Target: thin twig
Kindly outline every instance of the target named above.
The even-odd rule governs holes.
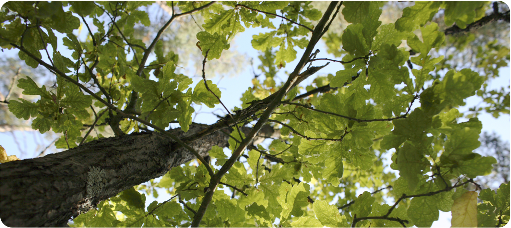
[[[84,59],[82,57],[83,64],[88,73],[92,76],[91,77],[96,85],[97,85],[100,90],[105,96],[107,99],[108,103],[112,104],[112,100],[109,94],[101,85],[98,80],[96,76],[93,72],[91,68],[88,67]],[[98,57],[96,57],[95,62],[93,65],[93,67],[99,62]]]
[[[216,97],[217,99],[227,112],[229,116],[233,119],[233,115],[232,114],[220,99],[208,86],[205,74],[205,66],[207,59],[208,54],[210,50],[207,50],[205,56],[203,60],[202,72],[202,76],[206,89]],[[240,131],[236,120],[236,128],[241,139],[242,141],[243,139],[243,137]]]
[[[159,204],[145,215],[145,216],[138,219],[129,225],[128,227],[131,227],[142,219],[147,217],[148,215],[153,214],[154,211],[160,207],[173,199],[179,195],[176,195],[167,200]]]
[[[427,196],[431,196],[444,192],[450,191],[455,188],[462,186],[468,183],[470,183],[477,184],[472,180],[474,179],[469,179],[468,181],[451,186],[445,185],[447,186],[443,189],[437,191],[420,194],[413,195],[409,195],[403,194],[388,210],[386,214],[381,216],[363,217],[357,218],[355,215],[353,220],[352,227],[355,227],[356,223],[363,220],[374,219],[383,219],[400,222],[400,224],[406,227],[404,223],[409,223],[407,222],[409,221],[398,218],[389,217],[389,216],[399,203],[403,200],[409,198]]]
[[[243,7],[247,9],[262,13],[272,15],[278,17],[279,17],[288,21],[292,23],[302,27],[305,28],[311,32],[315,31],[314,30],[306,26],[292,20],[282,16],[272,13],[263,11],[249,7],[245,5],[239,4],[238,4],[234,7],[237,8],[239,6]]]
[[[221,184],[232,188],[239,192],[240,192],[246,196],[248,196],[248,194],[247,194],[243,191],[235,186],[233,186],[229,184],[225,183],[221,181],[219,183]]]
[[[143,51],[147,51],[146,50],[143,46],[137,44],[133,44],[129,42],[119,27],[114,19],[108,12],[109,11],[104,11],[111,20],[111,21],[117,29],[120,34],[125,42],[133,49],[131,50],[135,51],[132,47],[132,46],[137,47],[143,50]],[[134,56],[136,61],[138,64],[138,60],[135,54]]]
[[[282,125],[288,128],[292,131],[297,135],[308,140],[317,140],[334,141],[342,141],[344,137],[348,132],[346,130],[345,133],[341,136],[342,137],[338,139],[328,138],[317,138],[309,137],[300,133],[290,126],[281,122],[276,120],[268,119],[269,122],[274,122]]]
[[[86,26],[91,37],[93,44],[93,45],[95,48],[97,44],[93,33],[92,32],[88,24],[84,18],[84,17],[80,15],[80,18],[81,16],[83,22]]]
[[[393,188],[390,184],[389,186],[375,190],[376,191],[369,193],[372,195],[377,193],[381,191],[386,189]],[[354,202],[355,204],[355,200],[354,200],[349,203],[342,206],[338,207],[339,210],[343,209],[353,204]]]
[[[46,53],[49,60],[52,64],[54,66],[55,66],[52,60],[52,58],[51,58],[47,49],[47,45],[42,35],[41,29],[39,25],[39,19],[37,19],[37,29],[41,39],[41,43],[42,42]]]
[[[99,120],[103,115],[103,114],[107,113],[105,109],[103,112],[101,112],[99,116],[96,113],[94,109],[91,104],[91,108],[95,116],[95,120],[91,126],[88,131],[83,138],[79,145],[81,145],[83,144],[90,133],[94,128],[96,125],[97,121],[99,121]]]
[[[41,151],[37,157],[39,157],[43,156],[47,149],[48,149],[60,138],[58,137],[52,141],[46,148]]]
[[[16,74],[14,76],[11,81],[8,92],[4,99],[4,102],[5,100],[7,104],[8,103],[7,101],[12,93],[12,89],[17,78],[20,75],[21,71],[21,67],[19,67]]]
[[[393,120],[406,118],[410,110],[410,108],[413,103],[418,96],[414,96],[414,97],[406,113],[400,116],[396,117],[389,118],[383,119],[360,119],[343,115],[338,114],[330,112],[320,110],[313,108],[308,105],[299,103],[288,102],[284,101],[281,103],[284,104],[293,105],[303,107],[310,110],[315,111],[322,113],[336,116],[355,121],[360,122],[367,122],[386,121],[391,121]]]
[[[309,62],[316,61],[328,61],[335,62],[339,63],[344,64],[350,63],[360,59],[368,59],[369,55],[365,55],[367,56],[362,56],[354,58],[351,60],[347,61],[343,61],[337,60],[326,58],[316,58],[309,60]]]

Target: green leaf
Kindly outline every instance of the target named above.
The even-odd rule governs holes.
[[[246,108],[250,106],[250,102],[251,102],[257,99],[253,93],[254,93],[254,91],[250,86],[242,95],[242,97],[240,99],[242,103],[242,108]]]
[[[219,217],[229,221],[231,224],[235,226],[240,223],[244,221],[245,221],[245,216],[246,212],[236,205],[236,200],[234,199],[223,199],[221,200],[215,201],[215,205],[217,206],[218,215]]]
[[[262,183],[269,184],[273,184],[273,182],[277,183],[281,183],[282,181],[283,180],[288,179],[291,175],[291,173],[286,169],[282,167],[273,167],[271,172],[265,172],[265,173],[261,178],[260,176],[259,181]]]
[[[330,86],[335,87],[343,87],[345,83],[347,83],[351,82],[352,77],[357,75],[358,69],[355,69],[354,68],[350,69],[340,70],[336,72],[336,76],[331,80],[330,85]]]
[[[419,178],[422,173],[422,170],[426,169],[427,165],[429,165],[424,156],[424,153],[422,148],[414,146],[410,143],[406,142],[403,147],[398,150],[396,163],[400,172],[400,176],[407,180],[410,191],[414,191],[419,181]]]
[[[452,131],[452,132],[445,144],[444,143],[445,151],[443,155],[449,156],[454,155],[462,155],[469,154],[480,146],[479,137],[480,131],[481,133],[482,126],[481,122],[476,119],[471,120],[476,123],[471,127],[465,127],[462,123],[458,125],[456,129]],[[464,123],[469,123],[468,121]]]
[[[262,191],[255,189],[249,189],[245,191],[248,195],[249,196],[244,197],[240,197],[238,201],[238,206],[243,209],[245,209],[245,207],[254,203],[264,207],[268,207],[268,200],[265,200],[265,196],[264,191]]]
[[[224,31],[229,25],[232,21],[234,17],[234,10],[228,10],[224,11],[219,14],[214,14],[214,16],[209,19],[205,20],[205,25],[204,23],[203,27],[207,32],[212,33],[217,33],[222,34],[226,31]]]
[[[429,73],[434,70],[435,70],[435,65],[445,58],[442,56],[432,59],[429,55],[424,58],[420,57],[422,56],[416,57],[412,57],[412,62],[422,67],[420,70],[416,69],[412,69],[412,72],[415,77],[415,92],[419,92],[423,87],[425,82],[431,80],[432,77]]]
[[[134,189],[135,188],[130,188],[120,193],[120,195],[119,195],[122,200],[126,201],[129,206],[141,209],[145,208],[145,197]]]
[[[339,156],[334,155],[332,158],[325,161],[325,168],[322,172],[323,178],[333,185],[338,185],[343,175],[344,170],[343,165],[342,157],[340,153],[334,153]]]
[[[91,96],[85,95],[78,91],[76,91],[76,92],[68,94],[60,101],[60,105],[69,107],[75,109],[79,110],[81,109],[85,109],[91,106],[92,102],[92,100]]]
[[[25,77],[27,78],[22,78],[18,80],[18,87],[24,90],[22,94],[29,95],[39,95],[42,97],[49,99],[53,99],[49,92],[47,91],[45,86],[43,85],[40,89],[39,86],[29,77]]]
[[[254,175],[255,177],[256,173],[255,174],[256,170],[259,170],[259,174],[261,173],[263,168],[261,167],[263,160],[263,158],[259,159],[261,155],[261,153],[255,150],[250,150],[248,153],[249,157],[248,157],[247,161],[249,165],[252,170],[252,172]]]
[[[203,55],[205,56],[206,52],[208,52],[208,60],[216,59],[220,58],[221,54],[224,49],[226,50],[229,49],[230,45],[229,45],[225,36],[222,36],[217,33],[211,34],[207,32],[203,31],[202,31],[198,33],[197,34],[197,39],[199,40]]]
[[[319,220],[312,216],[304,216],[302,217],[297,218],[299,219],[294,219],[292,223],[290,224],[294,227],[319,227],[323,226]]]
[[[336,227],[343,227],[347,226],[344,216],[341,216],[337,208],[333,205],[329,205],[327,201],[323,200],[316,200],[313,205],[313,209],[317,219],[320,221],[323,226]]]
[[[206,84],[207,83],[209,90],[206,87],[205,83],[202,81],[198,82],[194,89],[192,97],[192,101],[199,104],[202,103],[209,107],[210,108],[214,108],[216,104],[220,104],[219,100],[221,96],[221,92],[215,84],[213,84],[211,80],[207,80]]]
[[[301,214],[292,214],[295,216],[302,216],[302,207],[308,205],[307,197],[309,194],[309,185],[302,182],[297,185],[294,185],[287,194],[287,198],[285,194],[280,196],[280,199],[285,199],[285,202],[280,202],[283,209],[281,213],[281,219],[286,219],[290,216],[293,210]],[[281,189],[283,185],[282,184]]]
[[[409,36],[414,34],[412,33],[402,32],[397,30],[394,23],[388,23],[390,24],[385,24],[379,27],[377,35],[376,35],[372,45],[372,49],[377,50],[379,50],[382,45],[385,44],[391,45],[398,46],[402,43],[402,40],[404,40]]]
[[[80,1],[74,1],[70,2],[71,6],[71,10],[79,15],[84,17],[90,15],[96,8],[96,4],[95,6],[94,2]]]
[[[280,44],[281,44],[284,39],[284,37],[276,37],[276,31],[272,31],[272,32],[265,33],[261,33],[258,35],[253,35],[253,38],[251,42],[252,46],[254,49],[263,51],[269,48],[276,47]]]
[[[245,185],[250,184],[255,181],[251,175],[247,174],[247,170],[245,168],[240,162],[236,162],[233,166],[228,172],[225,176],[226,183],[230,184],[231,185],[236,186],[241,188]]]
[[[311,163],[316,164],[323,161],[328,157],[328,153],[330,150],[330,146],[327,141],[317,140],[312,140],[310,141],[304,138],[302,138],[299,146],[298,147],[298,153],[304,156],[304,158],[308,160],[307,161]]]
[[[180,114],[179,118],[178,118],[181,129],[185,132],[187,132],[189,128],[189,125],[193,124],[192,123],[192,115],[195,110],[194,109],[191,105],[192,99],[191,100],[192,92],[191,88],[190,87],[184,96],[189,97],[186,99],[182,99],[178,101],[177,110],[178,110]]]
[[[370,12],[369,8],[371,4],[376,4],[373,2],[364,2],[348,1],[344,3],[344,8],[342,12],[346,21],[350,23],[362,23]]]
[[[419,108],[417,108],[409,114],[409,116],[405,119],[398,119],[392,121],[395,127],[392,134],[398,135],[403,137],[399,139],[410,139],[413,141],[417,141],[422,140],[427,129],[431,128],[432,118],[428,116]]]
[[[366,191],[363,194],[359,195],[357,199],[354,201],[356,202],[353,206],[353,213],[354,213],[359,217],[365,217],[369,215],[371,213],[372,209],[372,204],[373,204],[375,200],[376,199],[370,195],[372,194]]]
[[[62,3],[60,2],[50,2],[52,3],[46,2],[40,2],[38,5],[37,16],[38,18],[43,19],[51,16],[56,13],[57,10],[62,8]]]
[[[409,217],[417,227],[431,227],[432,223],[438,219],[439,215],[439,211],[437,207],[437,202],[426,197],[414,197],[411,201],[408,210],[408,215]]]
[[[475,90],[479,90],[485,79],[477,73],[469,69],[463,69],[458,72],[454,72],[454,69],[447,72],[442,83],[444,87],[445,91],[445,96],[440,96],[453,105],[461,105],[465,104],[464,99],[475,94]]]
[[[363,29],[365,27],[361,24],[350,24],[346,29],[342,36],[343,49],[350,53],[351,55],[358,56],[364,56],[368,54],[369,52],[370,47],[363,34]]]
[[[31,125],[33,129],[36,129],[40,131],[40,133],[45,133],[45,132],[50,130],[53,124],[53,119],[41,116],[42,115],[38,115],[37,118],[32,121],[32,125]]]
[[[474,155],[472,159],[458,161],[459,163],[459,170],[462,174],[466,174],[468,178],[474,178],[478,176],[483,176],[487,175],[491,173],[493,169],[493,164],[497,163],[497,160],[493,157],[482,157],[481,155],[477,154],[472,154]]]
[[[460,2],[450,1],[446,1],[445,4],[446,4],[444,16],[445,24],[448,28],[454,23],[463,30],[467,25],[481,18],[484,14],[485,9],[484,6],[489,2],[481,1]]]
[[[37,116],[39,108],[40,107],[36,104],[31,102],[20,98],[21,102],[14,100],[9,101],[8,107],[10,112],[11,112],[18,118],[22,118],[26,120],[28,120],[31,116],[33,117]]]
[[[74,29],[78,29],[80,25],[80,20],[74,16],[72,14],[70,11],[66,12],[63,11],[62,7],[59,7],[55,9],[56,13],[51,16],[51,26],[56,30],[61,33],[72,33]]]
[[[216,145],[214,145],[208,153],[209,155],[210,156],[214,158],[220,159],[224,158],[228,158],[227,157],[223,151],[224,150],[220,147]]]
[[[282,42],[279,49],[276,53],[275,62],[279,64],[285,64],[286,61],[288,63],[294,61],[296,58],[297,51],[293,49],[294,45],[293,46],[292,41],[289,39],[287,39],[287,47],[285,47],[285,42]]]
[[[410,32],[416,30],[419,26],[423,26],[426,22],[430,21],[437,12],[442,2],[436,2],[415,2],[415,6],[408,7],[403,10],[403,16],[396,21],[395,26],[398,31],[406,31]]]
[[[440,47],[445,41],[445,35],[439,31],[438,25],[433,22],[425,27],[421,27],[422,39],[423,39],[422,43],[417,36],[411,37],[408,39],[408,43],[411,48],[415,51],[421,53],[420,57],[423,62],[424,60],[432,48]],[[419,65],[425,64],[417,61],[413,62]]]

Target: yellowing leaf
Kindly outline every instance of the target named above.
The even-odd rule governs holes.
[[[19,160],[15,155],[12,155],[8,156],[5,150],[1,145],[0,147],[0,163],[5,163],[7,162]]]
[[[477,227],[477,200],[478,194],[474,191],[468,191],[454,201],[453,205],[451,209],[452,216],[451,225],[453,227]]]

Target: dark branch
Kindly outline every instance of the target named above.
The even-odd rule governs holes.
[[[339,11],[341,6],[343,5],[343,1],[341,1],[341,2],[338,6],[334,14],[326,26],[321,35],[322,36],[327,32],[331,24],[336,17]]]
[[[483,26],[486,24],[494,21],[503,20],[509,23],[510,21],[510,11],[508,11],[503,13],[495,12],[480,19],[470,24],[464,29],[462,29],[456,25],[451,26],[453,27],[448,28],[444,31],[445,35],[452,35],[457,33],[468,32],[472,29],[478,28]]]
[[[179,202],[187,209],[189,210],[194,214],[198,213],[193,209],[189,207],[186,203],[187,202],[185,202],[180,198],[179,197]]]
[[[91,37],[92,41],[94,47],[96,47],[97,44],[94,36],[88,24],[84,18],[84,17],[80,15],[80,18],[81,16],[83,22],[86,26]]]

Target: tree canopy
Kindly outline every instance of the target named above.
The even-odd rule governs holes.
[[[36,77],[22,76],[8,90],[23,94],[16,97],[0,96],[2,107],[8,107],[10,117],[30,121],[31,128],[41,133],[52,132],[60,135],[55,145],[61,152],[34,159],[17,160],[1,147],[0,219],[8,226],[228,226],[297,226],[362,227],[407,226],[428,227],[439,218],[439,211],[452,212],[452,226],[505,226],[510,218],[509,183],[509,154],[497,137],[482,132],[481,112],[494,116],[509,115],[509,84],[495,89],[489,85],[509,63],[509,8],[500,2],[417,2],[413,3],[353,2],[157,2],[168,15],[164,23],[156,23],[146,10],[154,2],[8,2],[1,7],[0,47],[18,51],[19,59],[31,68],[41,67],[54,77],[53,86],[41,85]],[[262,32],[252,36],[251,47],[259,53],[258,74],[236,76],[253,77],[252,84],[239,98],[240,105],[229,110],[223,102],[230,95],[211,80],[214,71],[232,72],[225,63],[242,62],[241,58],[225,59],[234,55],[232,44],[238,35],[255,29]],[[214,124],[201,124],[192,121],[200,105],[226,112]],[[497,190],[489,188],[484,176],[495,176],[495,171],[503,174]],[[193,60],[202,81],[196,83],[183,67]],[[145,202],[149,196],[158,197],[158,189],[165,189],[169,196],[164,202]],[[468,107],[465,100],[476,95],[483,100],[478,106]],[[478,153],[481,133],[484,147],[495,148],[496,153]],[[88,34],[82,40],[75,31],[84,30]],[[182,23],[178,29],[168,29],[176,23]]]

